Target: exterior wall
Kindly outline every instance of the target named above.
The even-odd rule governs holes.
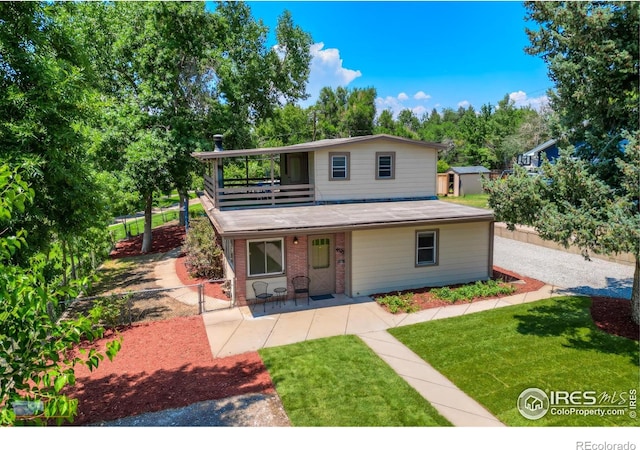
[[[340,294],[345,293],[345,286],[346,256],[346,250],[345,233],[335,233],[335,268],[336,272],[335,279],[335,293]]]
[[[292,278],[296,276],[308,276],[308,266],[307,262],[308,258],[307,244],[308,240],[306,235],[298,235],[298,244],[293,244],[294,237],[288,235],[285,239],[285,247],[286,251],[285,258],[286,275],[287,279],[287,298],[293,298],[293,286],[291,283]]]
[[[459,195],[462,196],[466,195],[479,194],[483,193],[482,180],[482,175],[478,173],[474,174],[465,174],[459,175],[460,184]]]
[[[235,287],[235,301],[236,305],[241,305],[246,304],[247,294],[247,288],[246,283],[247,275],[247,263],[246,244],[246,240],[242,239],[235,239],[234,244],[235,279],[234,281]]]
[[[308,276],[308,241],[307,236],[297,234],[298,244],[293,244],[294,236],[285,236],[285,274],[265,277],[247,277],[247,258],[246,239],[235,239],[235,272],[230,272],[229,278],[235,277],[235,300],[237,305],[245,305],[247,300],[254,298],[252,283],[256,281],[264,281],[269,284],[268,289],[269,293],[278,287],[287,287],[287,298],[291,299],[294,295],[291,280],[297,275]],[[335,267],[336,293],[345,293],[345,273],[346,269],[345,246],[345,233],[335,233]]]
[[[389,199],[436,196],[437,150],[401,143],[381,142],[353,144],[315,151],[310,166],[314,172],[312,178],[315,185],[315,197],[318,202],[331,201]],[[350,155],[349,180],[329,181],[329,153],[348,152]],[[395,152],[395,177],[392,179],[376,180],[376,152]]]
[[[350,234],[352,238],[351,288],[347,295],[354,296],[361,296],[412,288],[447,285],[489,279],[492,269],[492,222],[474,222],[469,223],[354,231]],[[416,230],[438,230],[438,265],[415,267]]]

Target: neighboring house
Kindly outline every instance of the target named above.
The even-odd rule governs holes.
[[[541,166],[545,156],[549,161],[553,161],[559,157],[559,150],[557,146],[557,140],[553,139],[543,143],[536,147],[517,157],[517,164],[530,171],[536,172]]]
[[[292,278],[299,275],[310,276],[310,295],[338,293],[353,297],[413,288],[486,280],[492,275],[493,240],[493,215],[491,211],[438,201],[436,195],[436,169],[439,144],[383,135],[324,140],[276,148],[223,150],[218,134],[215,151],[194,153],[194,157],[206,165],[205,194],[201,201],[223,245],[225,260],[225,276],[231,283],[231,296],[237,305],[255,297],[252,288],[253,281],[267,281],[269,293],[276,288],[286,288],[288,299],[293,297]],[[225,160],[249,161],[253,158],[263,158],[268,175],[259,179],[224,179]]]
[[[438,195],[460,196],[483,193],[482,180],[483,175],[488,177],[491,171],[482,166],[469,166],[467,167],[451,167],[443,174],[438,174]]]

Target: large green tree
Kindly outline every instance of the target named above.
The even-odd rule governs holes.
[[[549,93],[556,118],[556,133],[574,142],[585,143],[576,150],[569,146],[554,164],[545,163],[540,177],[527,177],[521,170],[505,181],[497,181],[487,184],[490,194],[489,204],[494,209],[497,220],[505,221],[511,229],[516,224],[532,225],[543,238],[580,247],[587,258],[590,253],[610,254],[630,251],[636,258],[631,300],[633,320],[640,324],[640,151],[638,147],[638,56],[639,28],[638,3],[608,2],[527,2],[529,17],[540,25],[538,29],[528,31],[531,43],[529,53],[543,56],[556,89]]]
[[[111,171],[119,173],[124,186],[139,193],[145,205],[145,229],[142,246],[143,253],[151,250],[151,215],[154,193],[174,186],[185,199],[195,168],[191,152],[211,149],[215,133],[225,133],[225,145],[232,148],[253,146],[250,132],[263,119],[271,116],[276,106],[303,97],[309,69],[311,37],[293,24],[290,13],[283,13],[276,28],[277,46],[266,47],[268,28],[252,19],[249,7],[241,2],[218,3],[213,11],[208,11],[202,2],[116,2],[65,5],[70,23],[77,22],[85,45],[90,47],[95,74],[101,74],[99,84],[107,100],[102,143],[97,153]]]
[[[569,2],[526,2],[528,20],[535,22],[537,27],[526,30],[531,44],[526,49],[527,53],[541,57],[547,65],[549,76],[555,86],[548,94],[551,106],[556,115],[557,121],[553,131],[556,138],[564,138],[572,144],[583,143],[577,150],[577,155],[591,161],[600,178],[615,186],[620,172],[614,161],[619,155],[620,134],[625,130],[630,131],[638,128],[640,100],[638,85],[639,70],[638,57],[640,53],[639,20],[640,3],[634,2]]]
[[[15,215],[23,212],[36,196],[34,191],[17,171],[4,164],[0,168],[0,300],[0,425],[11,425],[18,422],[45,423],[52,418],[73,420],[77,410],[77,400],[69,398],[63,394],[64,387],[75,383],[74,366],[85,363],[91,369],[96,367],[104,356],[95,350],[76,356],[68,352],[83,339],[93,339],[103,336],[104,328],[97,326],[99,316],[82,317],[75,319],[61,319],[57,314],[57,302],[68,296],[67,289],[46,281],[43,272],[44,255],[40,254],[30,257],[30,268],[22,268],[12,263],[13,256],[25,249],[27,232],[24,228],[12,232],[7,226]],[[109,358],[113,358],[120,348],[120,342],[116,340],[108,344],[106,353]]]
[[[30,230],[28,238],[30,252],[47,251],[54,240],[61,239],[63,243],[82,236],[94,226],[104,227],[106,223],[103,188],[88,152],[90,136],[87,123],[96,112],[97,99],[89,77],[86,54],[75,38],[73,28],[56,20],[55,6],[49,3],[29,2],[1,2],[0,7],[0,160],[31,167],[24,175],[38,194],[30,208],[14,218],[13,225]],[[20,256],[29,256],[26,251]]]

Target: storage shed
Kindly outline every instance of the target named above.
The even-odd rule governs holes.
[[[446,192],[442,193],[438,192],[441,195],[456,196],[460,196],[483,193],[482,180],[482,175],[489,176],[490,170],[482,166],[469,166],[467,167],[452,167],[445,173],[446,177]],[[438,183],[439,187],[442,183]]]

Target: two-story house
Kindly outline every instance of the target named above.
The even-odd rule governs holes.
[[[324,140],[276,148],[223,150],[218,134],[215,151],[194,153],[194,157],[206,165],[204,207],[223,245],[225,261],[225,276],[231,282],[232,299],[239,305],[253,298],[252,283],[258,280],[268,282],[270,293],[276,288],[286,288],[290,299],[293,295],[292,278],[299,275],[309,276],[311,295],[334,293],[355,297],[418,287],[447,285],[488,279],[492,274],[493,238],[493,215],[491,211],[439,201],[436,197],[438,144],[385,135],[366,136]],[[247,163],[256,158],[262,158],[265,176],[258,179],[249,177],[249,170],[243,179],[225,177],[226,167],[232,159]]]

